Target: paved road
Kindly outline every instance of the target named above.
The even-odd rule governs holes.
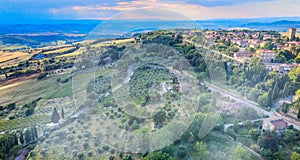
[[[237,102],[241,102],[245,104],[249,107],[253,109],[259,113],[263,114],[264,115],[268,115],[269,117],[273,117],[275,116],[273,112],[269,112],[259,107],[257,103],[250,101],[235,94],[226,90],[216,86],[208,83],[206,82],[203,84],[206,85],[210,90],[219,92],[225,94],[225,95],[230,97],[232,99],[236,100]]]
[[[264,115],[268,115],[270,117],[276,117],[276,116],[273,111],[268,111],[264,110],[258,106],[259,105],[254,102],[250,101],[235,94],[231,92],[225,90],[221,88],[214,85],[210,84],[206,82],[201,85],[206,85],[210,90],[222,93],[228,96],[232,99],[236,100],[237,102],[241,102],[248,106],[249,107],[253,109],[259,113],[263,114]],[[299,125],[295,124],[290,118],[282,116],[278,116],[281,117],[289,124],[287,125],[293,125],[295,129],[299,130],[300,129]]]

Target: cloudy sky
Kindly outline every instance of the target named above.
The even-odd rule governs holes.
[[[300,0],[0,0],[0,19],[3,21],[24,21],[34,19],[112,19],[181,19],[182,17],[186,17],[199,20],[206,19],[233,18],[248,18],[271,17],[289,17],[300,16],[300,12],[299,8],[300,4]],[[183,15],[181,16],[174,16],[176,15]]]

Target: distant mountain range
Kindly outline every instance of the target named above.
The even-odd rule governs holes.
[[[252,29],[261,29],[268,30],[283,31],[287,31],[288,28],[300,28],[300,21],[296,21],[280,20],[282,21],[277,21],[269,23],[254,22],[241,25],[241,27],[246,27]]]
[[[49,43],[56,40],[79,41],[89,38],[115,38],[135,35],[138,33],[162,29],[174,29],[178,28],[195,29],[221,29],[244,28],[255,30],[263,30],[286,31],[292,27],[300,29],[300,17],[294,17],[292,18],[270,18],[248,19],[221,19],[209,20],[187,21],[124,21],[126,20],[118,21],[116,20],[112,21],[90,20],[67,20],[65,21],[61,20],[57,21],[53,20],[49,21],[42,21],[46,24],[0,24],[0,40],[2,40],[3,44],[16,44],[38,46],[42,43]]]

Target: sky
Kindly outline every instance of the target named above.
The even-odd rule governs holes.
[[[217,19],[238,18],[250,18],[273,17],[300,17],[300,12],[299,8],[300,4],[300,0],[0,0],[0,20],[9,22],[28,21],[46,19],[70,20],[87,19],[105,20],[108,19],[154,19],[173,20],[187,18],[195,20]]]

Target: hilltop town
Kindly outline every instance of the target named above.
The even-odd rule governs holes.
[[[218,159],[228,152],[233,152],[229,159],[277,159],[299,156],[300,100],[300,44],[296,29],[291,28],[288,34],[271,31],[247,30],[187,30],[183,29],[165,30],[136,34],[132,37],[117,39],[99,39],[66,44],[64,40],[60,40],[50,46],[38,48],[22,48],[10,50],[2,50],[0,56],[1,77],[0,88],[0,105],[1,113],[0,129],[3,139],[2,158],[13,158],[24,154],[37,159],[69,159],[97,156],[106,159],[150,159],[154,156],[181,159],[200,157]],[[109,132],[112,126],[136,134],[154,133],[167,126],[178,114],[185,113],[179,106],[181,98],[186,101],[185,107],[194,109],[192,113],[188,112],[194,119],[187,130],[168,146],[144,155],[119,152],[112,143],[118,140],[118,134]],[[147,111],[139,108],[146,108],[150,106],[160,106],[161,110],[152,118],[138,118],[128,113],[138,110],[141,114]],[[123,60],[125,54],[142,49],[145,56],[135,57],[127,61]],[[188,63],[187,67],[176,63],[181,55]],[[179,79],[192,78],[193,83],[181,85]],[[128,98],[125,91],[119,89],[127,85],[130,89]],[[122,66],[129,63],[143,64],[134,70],[134,65]],[[185,92],[189,88],[199,88],[192,94]],[[208,134],[201,130],[201,126],[208,128]],[[187,124],[177,124],[173,126],[184,126]],[[158,137],[166,140],[171,137]],[[168,132],[175,132],[173,127]],[[157,61],[155,54],[161,58]],[[110,142],[104,141],[107,136]],[[148,63],[154,59],[156,63]],[[170,68],[169,63],[175,65]],[[188,85],[186,90],[181,89]],[[118,96],[112,94],[118,92]],[[128,105],[124,101],[129,100]]]

